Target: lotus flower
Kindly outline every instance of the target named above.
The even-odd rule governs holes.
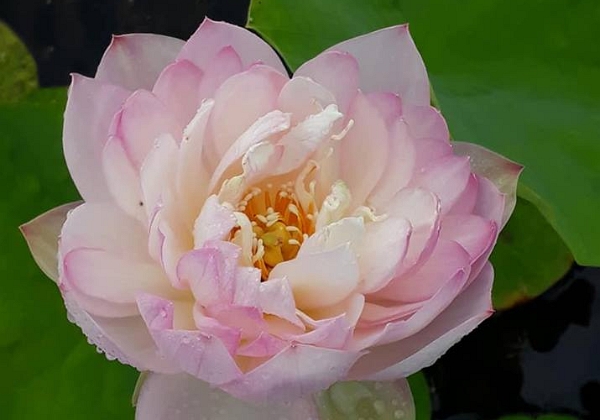
[[[142,387],[137,410],[138,419],[190,418],[218,408],[223,418],[236,418],[231,413],[242,406],[246,418],[293,413],[304,420],[314,415],[309,396],[342,380],[392,381],[428,366],[493,312],[490,301],[493,273],[488,257],[515,204],[515,189],[520,166],[478,146],[450,141],[447,126],[439,111],[430,106],[430,89],[425,67],[405,25],[388,28],[337,44],[301,66],[291,79],[274,51],[251,31],[206,19],[188,42],[159,35],[135,34],[114,37],[93,78],[73,75],[65,116],[63,140],[66,163],[84,201],[56,208],[21,227],[39,266],[57,282],[71,320],[109,357],[151,374]],[[261,408],[250,408],[242,401],[269,403]]]

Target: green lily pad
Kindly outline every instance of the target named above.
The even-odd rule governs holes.
[[[37,71],[35,63],[33,59],[28,52],[27,48],[7,25],[0,21],[0,66],[2,77],[0,77],[0,102],[16,101],[25,96],[30,92],[37,88]]]
[[[0,394],[2,419],[132,419],[134,413],[129,400],[138,373],[133,369],[115,362],[109,362],[88,343],[79,328],[68,322],[60,294],[55,284],[42,273],[33,261],[18,226],[50,208],[78,199],[78,195],[70,179],[62,155],[61,133],[66,94],[66,88],[37,90],[20,102],[0,104],[0,155],[5,157],[0,168],[4,194],[0,208],[0,236],[3,242],[0,258],[0,280],[2,284],[0,296],[0,356],[3,382],[7,385]]]
[[[490,259],[496,269],[493,293],[493,303],[495,309],[505,309],[530,299],[545,291],[568,271],[573,262],[573,258],[569,250],[562,240],[533,204],[523,199],[519,198],[512,217],[501,233]]]
[[[600,266],[600,218],[595,214],[600,205],[600,59],[597,53],[597,41],[600,37],[600,25],[596,25],[600,11],[600,4],[594,0],[542,2],[523,2],[519,0],[464,0],[458,8],[454,3],[429,0],[380,0],[374,3],[355,0],[303,0],[252,0],[248,25],[275,46],[292,69],[338,41],[389,25],[410,22],[411,32],[427,66],[435,91],[455,139],[481,144],[527,166],[522,176],[522,195],[534,203],[568,245],[579,264]]]

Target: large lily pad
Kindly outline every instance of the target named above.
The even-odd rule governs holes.
[[[523,2],[519,0],[465,0],[459,3],[430,0],[379,0],[375,2],[356,0],[303,0],[252,0],[248,26],[260,33],[277,48],[292,69],[337,41],[393,24],[409,22],[412,34],[428,68],[432,82],[454,138],[484,145],[525,165],[526,169],[522,176],[522,194],[535,204],[565,241],[581,265],[600,265],[600,218],[595,214],[600,205],[600,61],[596,43],[600,36],[600,4],[594,0],[541,2]]]
[[[25,96],[37,87],[37,72],[34,60],[28,52],[27,48],[8,26],[0,20],[0,66],[2,77],[0,77],[0,102],[15,101]]]

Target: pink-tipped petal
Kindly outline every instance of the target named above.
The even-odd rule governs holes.
[[[390,151],[390,140],[384,120],[377,110],[364,95],[359,93],[355,98],[350,110],[348,117],[352,119],[354,123],[345,137],[341,140],[340,149],[340,177],[346,183],[352,194],[351,210],[363,204],[367,197],[373,190],[379,181],[385,169],[385,165],[381,164],[371,166],[368,171],[356,170],[367,162],[385,162]]]
[[[492,247],[497,236],[497,226],[495,222],[475,215],[449,215],[443,219],[441,226],[440,235],[441,239],[451,240],[455,241],[463,247],[469,254],[472,261],[476,260]]]
[[[283,350],[287,346],[286,342],[268,333],[262,332],[255,340],[238,349],[237,355],[242,356],[255,357],[253,358],[269,357],[273,356]]]
[[[244,69],[257,62],[261,62],[275,69],[282,74],[288,74],[274,50],[256,35],[243,28],[223,22],[216,22],[206,18],[183,47],[177,58],[182,59],[187,59],[195,63],[199,68],[204,69],[224,47],[231,46],[241,58]]]
[[[109,136],[109,128],[114,115],[120,108],[131,92],[118,86],[104,84],[96,80],[73,74],[64,118],[63,135],[63,145],[66,162],[73,180],[84,201],[110,201],[112,198],[103,176],[102,163],[102,150]]]
[[[184,43],[182,40],[161,35],[151,34],[129,34],[125,35],[114,36],[99,65],[95,78],[99,81],[119,85],[131,90],[142,89],[150,90],[161,72],[168,64],[174,60]]]
[[[146,213],[144,207],[144,198],[141,187],[139,171],[132,162],[128,155],[123,142],[119,137],[111,136],[108,140],[104,148],[102,155],[102,160],[105,179],[110,192],[114,200],[119,207],[129,215],[145,223],[147,222]]]
[[[57,283],[59,279],[58,266],[58,246],[60,233],[69,212],[79,206],[82,202],[75,202],[66,204],[55,208],[46,212],[32,220],[20,226],[20,229],[27,242],[30,251],[41,270],[51,279]]]
[[[183,128],[157,97],[148,91],[138,90],[127,99],[122,108],[115,116],[110,130],[111,134],[122,139],[125,150],[135,167],[139,169],[159,137],[169,135],[180,141]]]
[[[335,51],[326,51],[299,67],[293,76],[300,76],[307,77],[329,90],[335,97],[339,108],[342,113],[346,113],[358,91],[359,77],[358,63],[352,55],[345,52]]]
[[[143,320],[139,315],[121,318],[109,318],[91,315],[83,310],[77,302],[76,298],[69,292],[62,292],[69,319],[77,325],[88,338],[88,340],[104,352],[108,358],[117,360],[122,363],[130,365],[141,371],[148,370],[161,373],[175,373],[179,371],[177,367],[160,357],[158,350]]]
[[[362,249],[365,233],[365,227],[363,217],[347,217],[338,221],[328,224],[304,241],[298,253],[298,256],[313,254],[332,250],[342,245],[348,245],[352,251],[358,255]]]
[[[262,405],[257,405],[240,400],[187,374],[173,375],[150,374],[144,381],[137,401],[136,420],[186,420],[198,418],[204,418],[214,420],[231,420],[235,419],[256,420],[280,420],[284,418],[291,420],[318,420],[318,412],[316,406],[311,397],[295,400],[291,404],[273,403]]]
[[[321,348],[310,345],[293,344],[263,364],[238,379],[220,387],[239,399],[264,403],[292,402],[297,399],[308,396],[315,392],[325,389],[334,383],[345,378],[348,371],[361,354],[360,352]]]
[[[402,101],[398,94],[390,92],[373,92],[366,95],[369,100],[377,109],[382,116],[388,127],[392,127],[396,121],[402,114]]]
[[[196,113],[201,103],[200,86],[203,79],[202,72],[194,64],[187,60],[182,60],[174,63],[165,68],[158,78],[152,90],[154,94],[166,107],[172,115],[176,118],[179,125],[186,126],[191,120]]]
[[[475,281],[455,299],[438,318],[421,331],[403,340],[374,348],[371,352],[357,363],[350,375],[352,377],[373,380],[390,380],[400,377],[405,377],[423,368],[431,365],[453,345],[493,313],[491,302],[491,292],[493,277],[493,269],[488,263]]]
[[[170,135],[166,134],[158,137],[149,151],[141,166],[140,175],[143,198],[143,205],[150,221],[157,208],[168,196],[175,188],[174,183],[175,179],[176,163],[178,152],[178,148],[174,139]]]
[[[210,117],[210,129],[212,142],[207,152],[211,151],[209,156],[215,166],[238,137],[252,125],[257,119],[275,109],[279,92],[287,80],[287,78],[269,67],[262,65],[257,65],[244,72],[236,75],[226,80],[215,93],[215,104]]]
[[[464,271],[469,272],[471,259],[468,253],[457,242],[439,239],[430,257],[416,272],[397,278],[392,281],[376,295],[381,299],[398,301],[403,302],[415,302],[427,300],[433,296],[440,288],[460,271]]]
[[[259,290],[259,300],[262,311],[266,314],[274,315],[291,323],[298,326],[303,327],[303,325],[296,315],[296,307],[293,294],[292,289],[287,279],[283,278],[272,278],[260,283]]]
[[[223,343],[218,337],[201,333],[197,331],[179,330],[173,329],[173,304],[167,300],[150,295],[140,295],[137,300],[140,312],[154,339],[160,351],[167,359],[177,363],[182,370],[200,379],[216,385],[227,383],[241,376],[239,369]]]
[[[473,210],[473,214],[478,215],[490,220],[494,220],[501,230],[505,221],[506,214],[505,213],[507,207],[505,202],[511,198],[501,192],[493,182],[486,178],[477,176],[478,184],[477,196]]]
[[[516,192],[519,175],[523,169],[523,166],[507,159],[481,146],[469,143],[458,142],[454,142],[453,145],[454,150],[457,154],[471,157],[471,169],[478,175],[486,178],[493,182],[500,192],[506,196],[501,220],[499,224],[500,228],[504,226],[514,209],[516,202]]]
[[[430,106],[409,106],[403,107],[402,118],[406,121],[410,135],[416,139],[433,139],[445,143],[449,143],[449,133],[447,125],[439,110]]]
[[[332,93],[310,79],[305,77],[294,77],[284,85],[279,95],[278,102],[278,109],[284,112],[291,114],[291,121],[293,125],[297,124],[305,120],[308,116],[319,112],[324,109],[329,105],[336,104],[336,100]]]
[[[320,253],[308,254],[276,265],[270,274],[270,278],[287,278],[293,291],[296,304],[299,309],[307,310],[336,304],[348,297],[355,289],[359,280],[359,269],[354,252],[351,251],[349,245],[342,245],[332,250]]]
[[[428,77],[421,57],[410,35],[407,25],[401,25],[383,29],[345,41],[330,48],[329,50],[345,51],[353,55],[359,63],[360,81],[360,88],[364,93],[377,92],[392,92],[400,95],[403,101],[408,104],[419,105],[429,105],[430,98]]]
[[[204,69],[204,76],[199,88],[199,97],[202,99],[212,98],[217,90],[223,83],[226,80],[232,76],[244,70],[243,64],[240,57],[237,53],[230,45],[221,49],[214,58]]]

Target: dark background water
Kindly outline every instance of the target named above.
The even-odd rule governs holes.
[[[432,393],[433,420],[461,420],[495,419],[504,414],[552,412],[570,414],[582,419],[600,420],[600,269],[574,266],[564,278],[539,298],[508,311],[497,313],[454,347],[434,365],[425,371]],[[37,62],[40,84],[44,86],[67,85],[71,71],[92,76],[112,34],[135,32],[159,33],[186,39],[193,33],[204,16],[241,25],[245,24],[248,0],[0,0],[0,18],[9,24],[24,41]]]

